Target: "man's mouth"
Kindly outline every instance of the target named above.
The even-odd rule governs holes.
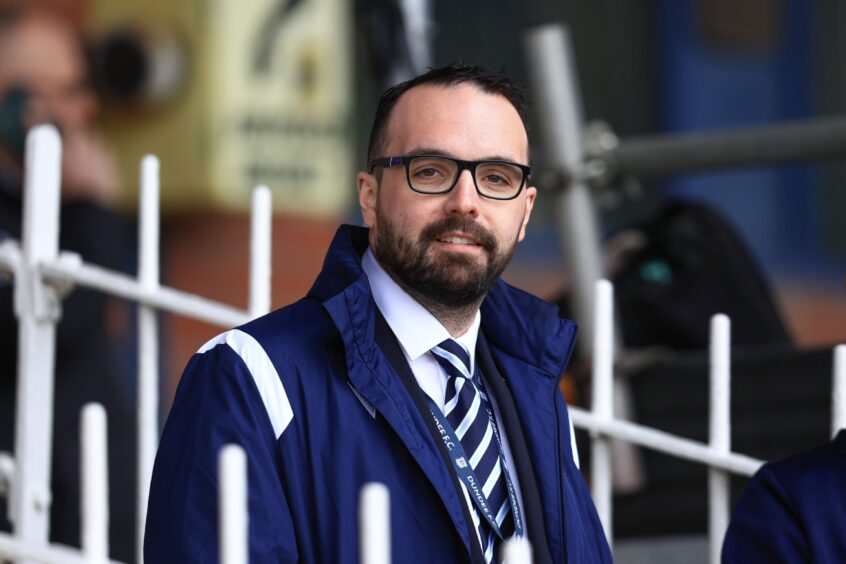
[[[427,226],[420,235],[420,240],[441,245],[442,250],[457,253],[478,253],[483,252],[490,255],[496,254],[496,240],[492,234],[469,218],[462,218],[450,216]]]
[[[475,240],[467,237],[452,235],[444,236],[437,239],[440,242],[461,245],[479,246],[479,243]]]

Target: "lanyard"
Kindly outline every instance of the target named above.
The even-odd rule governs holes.
[[[472,500],[493,531],[499,538],[504,540],[504,536],[496,522],[495,517],[482,490],[483,483],[479,481],[460,442],[451,425],[432,399],[426,396],[432,416],[443,443],[447,450],[457,475],[465,486]],[[523,525],[522,516],[514,487],[508,471],[501,442],[492,407],[484,391],[478,370],[470,385],[476,385],[488,415],[498,449],[509,498],[512,507],[516,536],[523,537]]]

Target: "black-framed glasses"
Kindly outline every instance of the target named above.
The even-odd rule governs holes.
[[[413,191],[425,194],[443,194],[452,190],[463,170],[470,170],[477,192],[484,197],[497,200],[511,200],[518,196],[531,173],[529,166],[507,161],[493,160],[467,161],[444,156],[428,155],[414,155],[412,156],[396,156],[373,159],[370,163],[370,173],[376,167],[389,167],[405,165],[408,184]]]

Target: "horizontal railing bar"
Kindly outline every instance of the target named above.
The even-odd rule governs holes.
[[[253,318],[248,311],[244,310],[166,286],[160,286],[154,290],[147,290],[133,277],[78,260],[78,255],[71,253],[63,253],[55,263],[41,265],[40,269],[46,279],[56,282],[69,282],[153,307],[223,327],[235,327],[248,321]],[[20,249],[16,243],[0,243],[0,270],[14,272],[21,260]]]
[[[571,406],[569,409],[574,426],[623,440],[676,457],[696,462],[704,463],[713,468],[717,468],[741,475],[752,476],[764,462],[738,453],[718,454],[702,443],[679,437],[672,434],[627,421],[600,418],[583,409]]]
[[[97,266],[75,261],[71,264],[61,258],[56,263],[40,265],[40,269],[46,278],[54,281],[69,282],[94,289],[145,305],[227,328],[240,325],[252,319],[247,311],[223,304],[185,292],[164,286],[160,286],[153,290],[146,289],[135,279],[127,275],[119,273]]]
[[[5,559],[37,561],[43,564],[90,564],[90,562],[79,549],[53,543],[48,546],[39,546],[24,542],[9,534],[0,532],[0,556]],[[119,564],[118,561],[109,560],[108,564]]]
[[[63,282],[70,282],[153,307],[227,328],[243,324],[252,318],[249,312],[185,292],[164,286],[160,286],[152,291],[144,288],[137,280],[127,275],[115,272],[105,268],[75,260],[79,256],[65,252],[55,263],[41,265],[40,269],[48,280]],[[21,259],[20,250],[16,244],[0,243],[0,270],[14,272]]]

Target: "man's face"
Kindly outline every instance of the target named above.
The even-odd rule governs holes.
[[[358,176],[359,199],[363,217],[370,230],[370,246],[382,266],[403,286],[443,305],[457,307],[473,304],[482,298],[507,265],[518,242],[523,239],[536,194],[535,187],[526,187],[515,200],[500,201],[483,198],[476,190],[470,171],[463,171],[453,189],[444,195],[421,194],[410,190],[403,165],[382,169],[380,182],[371,174],[360,172]],[[393,156],[436,153],[466,160],[504,160],[528,164],[528,142],[524,126],[516,110],[505,97],[485,93],[470,84],[447,87],[423,85],[411,89],[401,96],[390,117],[382,156]]]

